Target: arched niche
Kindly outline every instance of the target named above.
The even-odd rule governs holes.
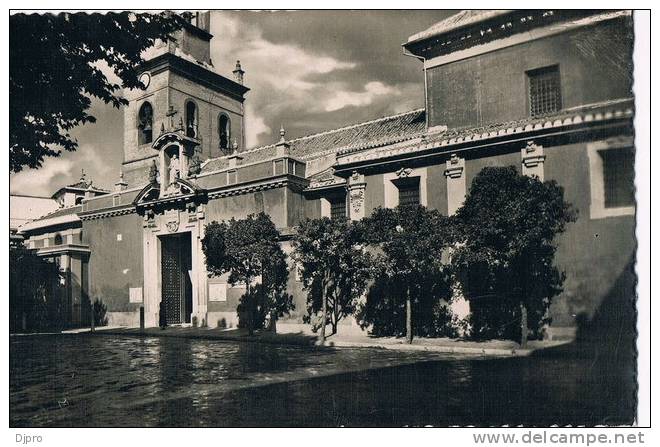
[[[185,104],[185,133],[187,137],[193,138],[197,138],[198,132],[198,110],[197,106],[193,100],[187,100]]]
[[[218,120],[218,127],[219,147],[223,153],[228,153],[230,149],[231,145],[231,120],[226,113],[220,113]]]
[[[141,106],[138,112],[138,145],[147,144],[152,142],[153,138],[153,108],[149,102],[145,101]]]

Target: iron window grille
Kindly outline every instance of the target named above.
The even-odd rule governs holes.
[[[347,215],[346,210],[346,198],[342,196],[333,197],[328,199],[330,203],[330,216],[332,220],[339,219],[345,219]]]
[[[617,148],[599,152],[602,160],[603,166],[604,204],[605,208],[613,208],[634,206],[634,151],[630,148]]]
[[[400,180],[396,182],[399,194],[399,206],[403,206],[420,205],[420,186],[418,177],[414,177]]]
[[[556,65],[529,71],[527,71],[529,92],[529,104],[531,117],[545,115],[559,111],[562,107],[561,89],[559,67]]]

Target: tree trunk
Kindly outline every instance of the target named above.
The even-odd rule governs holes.
[[[327,309],[326,311],[327,305],[327,300],[326,287],[327,283],[324,274],[324,278],[322,284],[322,291],[321,289],[322,297],[322,309],[321,316],[322,320],[321,325],[321,336],[320,334],[321,343],[325,343],[325,337],[326,339],[325,332],[326,321]]]
[[[412,311],[410,291],[410,286],[407,286],[406,299],[406,340],[408,344],[411,344],[413,339],[412,326]]]
[[[248,331],[248,336],[253,336],[254,331],[253,328],[253,304],[254,298],[251,293],[251,288],[248,283],[246,287],[247,305]]]
[[[277,332],[276,326],[277,320],[277,316],[275,312],[271,310],[270,314],[270,318],[269,331],[275,333]]]
[[[333,321],[332,325],[333,325],[332,335],[333,335],[337,334],[338,328],[338,323],[341,317],[340,318],[337,306],[337,302],[338,298],[336,296],[334,301],[335,305],[333,311]]]
[[[527,309],[525,303],[521,301],[520,305],[521,315],[521,337],[520,345],[523,349],[527,346],[528,330],[528,318]]]

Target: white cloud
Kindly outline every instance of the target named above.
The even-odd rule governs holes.
[[[246,140],[247,147],[254,147],[258,145],[259,135],[269,133],[271,132],[271,128],[265,124],[264,119],[256,114],[253,107],[247,104],[246,109],[245,118]]]
[[[49,196],[55,192],[51,187],[51,183],[56,176],[69,176],[74,168],[74,161],[57,158],[51,158],[45,160],[41,169],[26,169],[10,177],[10,192],[16,193],[40,196]]]
[[[350,69],[357,67],[355,63],[341,61],[329,56],[314,54],[295,45],[273,43],[263,38],[262,31],[254,26],[250,26],[243,23],[238,19],[222,13],[220,18],[212,21],[214,28],[211,32],[222,45],[219,55],[214,54],[212,58],[216,63],[221,62],[216,66],[224,73],[232,72],[234,60],[240,60],[247,72],[246,81],[251,85],[263,85],[280,90],[294,89],[293,93],[301,91],[307,91],[318,85],[305,79],[309,76],[316,74],[327,74],[337,70]]]
[[[211,21],[213,35],[212,58],[217,72],[230,77],[236,60],[240,60],[245,73],[245,83],[251,89],[246,100],[246,140],[248,147],[276,142],[278,137],[274,132],[282,124],[289,129],[294,123],[286,121],[295,119],[297,125],[315,115],[312,120],[321,124],[314,131],[325,129],[321,116],[326,113],[338,111],[347,108],[372,107],[379,113],[386,113],[395,108],[399,109],[409,102],[403,95],[407,90],[405,85],[392,85],[377,79],[360,79],[358,61],[344,60],[287,42],[274,42],[267,39],[260,28],[246,19],[238,17],[230,12],[219,12]],[[369,119],[372,115],[369,110],[352,110],[351,114],[357,120]]]
[[[381,82],[374,81],[367,83],[364,87],[364,91],[359,92],[340,90],[334,92],[324,103],[324,111],[330,112],[342,109],[349,106],[366,106],[372,104],[377,97],[385,95],[400,95],[400,92],[397,88],[386,85]]]
[[[111,184],[118,178],[118,168],[116,173],[111,172],[113,167],[101,158],[101,151],[95,146],[83,144],[74,152],[63,152],[60,157],[49,157],[45,159],[41,168],[37,169],[26,169],[10,176],[10,192],[15,193],[42,196],[50,196],[59,188],[77,181],[80,177],[83,168],[89,179],[93,180],[95,185],[104,188],[110,188]]]

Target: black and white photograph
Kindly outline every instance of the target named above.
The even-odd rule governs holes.
[[[647,444],[641,427],[650,427],[650,11],[623,9],[497,9],[407,9],[403,1],[387,9],[292,9],[286,4],[258,10],[197,8],[185,3],[157,9],[9,9],[8,14],[8,223],[8,443],[64,446],[65,435],[85,445],[113,445],[112,432],[48,431],[53,428],[339,428],[468,427],[461,445],[532,444]],[[139,442],[178,445],[163,432],[149,430]],[[222,431],[193,441],[196,431],[186,431],[189,442],[224,443]],[[600,429],[587,439],[579,427]],[[294,443],[313,444],[311,432]],[[429,432],[438,446],[443,440],[438,430]]]

